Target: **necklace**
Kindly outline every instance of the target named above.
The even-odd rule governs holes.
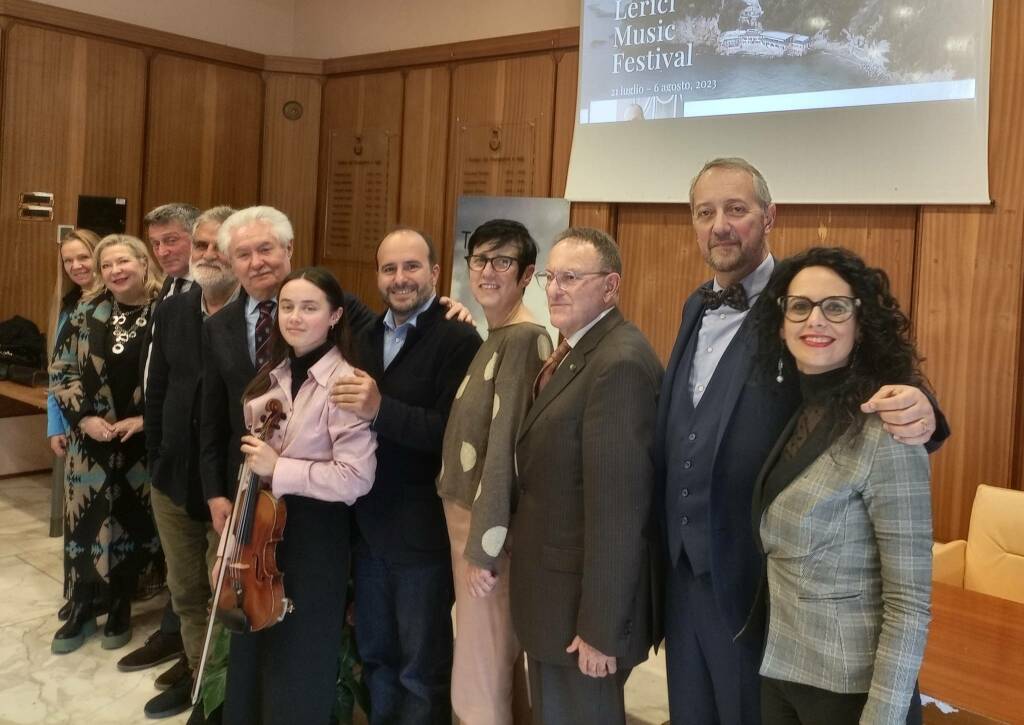
[[[113,300],[113,313],[111,318],[115,343],[111,349],[114,354],[119,355],[124,351],[126,342],[136,337],[139,331],[147,325],[147,319],[144,313],[145,305],[132,310],[122,310],[116,300]],[[143,312],[132,323],[128,320],[139,313]]]

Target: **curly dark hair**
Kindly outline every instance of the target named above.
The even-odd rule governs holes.
[[[926,389],[927,383],[920,369],[922,360],[915,348],[911,335],[910,322],[892,293],[888,276],[883,269],[868,267],[858,255],[848,249],[833,247],[815,247],[780,262],[761,296],[764,303],[756,305],[756,321],[759,339],[759,368],[763,375],[774,378],[777,374],[779,359],[783,361],[785,375],[796,375],[795,361],[779,334],[785,319],[778,299],[785,296],[794,277],[807,267],[827,267],[849,284],[860,303],[855,314],[859,335],[850,357],[850,373],[833,394],[837,427],[857,433],[865,420],[859,406],[885,384],[902,384]]]

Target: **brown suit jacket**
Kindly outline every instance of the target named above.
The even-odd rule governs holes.
[[[516,447],[519,499],[512,521],[510,579],[513,622],[523,647],[535,660],[574,667],[577,655],[564,652],[576,634],[606,655],[619,657],[619,666],[630,667],[644,660],[653,642],[654,606],[652,595],[653,576],[652,555],[656,543],[650,505],[654,488],[653,439],[662,368],[644,335],[615,308],[579,341],[533,404],[521,426]]]

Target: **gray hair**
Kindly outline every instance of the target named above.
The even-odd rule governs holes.
[[[694,200],[694,189],[699,180],[707,171],[716,168],[744,171],[751,174],[755,196],[763,210],[767,210],[772,201],[767,182],[761,172],[749,162],[739,157],[720,157],[707,162],[691,182],[689,190],[689,203],[692,211]]]
[[[599,254],[603,270],[622,274],[622,262],[618,244],[609,234],[598,229],[587,227],[569,227],[556,236],[552,246],[565,240],[591,244]]]
[[[219,225],[223,224],[228,218],[234,214],[237,210],[229,206],[222,205],[213,207],[202,212],[196,219],[191,230],[193,235],[200,225],[212,223]]]
[[[256,223],[263,223],[269,226],[270,233],[281,245],[287,247],[293,241],[294,235],[293,228],[287,216],[282,212],[270,206],[253,206],[235,212],[222,223],[218,233],[218,246],[222,254],[229,255],[231,237],[239,228]]]
[[[193,230],[196,219],[201,211],[197,207],[184,203],[168,203],[156,207],[147,213],[143,219],[145,229],[153,225],[162,225],[172,223],[178,223],[185,232],[191,234]]]

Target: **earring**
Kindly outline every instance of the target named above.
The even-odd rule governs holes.
[[[781,384],[784,380],[783,373],[783,358],[781,354],[778,363],[778,372],[776,378],[777,383]]]

